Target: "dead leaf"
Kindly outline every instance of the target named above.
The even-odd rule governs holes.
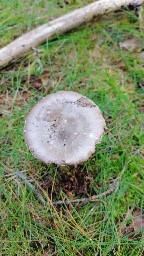
[[[28,84],[29,86],[34,89],[38,91],[41,91],[42,89],[42,83],[40,78],[34,75],[32,75],[29,77]]]
[[[95,33],[92,37],[93,42],[94,41],[98,39],[98,35],[96,34]]]
[[[51,78],[47,75],[49,74],[43,74],[40,78],[43,86],[45,86],[51,83]]]
[[[128,209],[125,215],[125,218],[124,219],[119,225],[118,233],[122,235],[126,234],[125,233],[126,227],[126,222],[131,218],[132,214],[132,210]]]
[[[144,211],[141,211],[141,209],[136,209],[132,216],[133,226],[135,231],[137,232],[142,230],[143,228],[144,230]]]
[[[25,91],[22,93],[22,97],[26,100],[28,100],[31,96],[31,94],[29,92]]]
[[[138,52],[144,49],[144,43],[143,39],[131,38],[133,39],[129,39],[122,42],[119,42],[119,45],[121,49],[125,49],[129,51],[136,51]]]
[[[142,52],[139,54],[139,58],[142,60],[144,60],[144,52]]]
[[[5,116],[10,114],[12,110],[12,108],[14,104],[20,107],[27,105],[26,99],[27,101],[28,97],[29,99],[31,95],[30,93],[25,91],[26,92],[17,92],[12,98],[12,95],[4,94],[0,94],[0,117]]]
[[[135,237],[138,233],[141,234],[143,229],[144,229],[144,210],[139,209],[141,208],[136,208],[138,209],[132,210],[128,209],[128,210],[123,221],[120,223],[118,231],[120,235],[129,237],[130,239],[134,239]],[[126,223],[130,222],[129,223],[129,224]]]

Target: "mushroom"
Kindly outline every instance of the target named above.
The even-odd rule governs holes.
[[[95,144],[100,143],[104,130],[105,125],[105,121],[98,106],[92,101],[86,97],[78,93],[70,91],[59,91],[45,97],[36,104],[29,114],[26,120],[25,128],[24,133],[26,142],[30,150],[35,157],[47,164],[50,163],[54,163],[60,165],[76,165],[88,159],[95,151]]]

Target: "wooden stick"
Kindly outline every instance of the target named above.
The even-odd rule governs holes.
[[[78,9],[61,17],[47,23],[21,36],[0,50],[0,67],[3,67],[7,65],[11,62],[16,60],[16,58],[28,53],[32,48],[44,43],[47,39],[52,38],[57,35],[60,35],[73,29],[93,19],[95,16],[104,14],[113,11],[117,10],[128,5],[141,6],[144,0],[100,0]]]
[[[62,201],[62,200],[55,202],[53,202],[53,205],[57,205],[56,206],[58,205],[67,204],[74,204],[78,203],[79,205],[79,203],[83,204],[83,205],[88,203],[89,202],[94,202],[99,201],[102,197],[110,195],[112,192],[116,191],[119,187],[119,179],[115,179],[115,181],[114,179],[108,190],[104,191],[104,192],[97,195],[94,195],[88,198],[83,198],[71,200]]]
[[[82,204],[83,205],[88,203],[89,202],[93,202],[98,201],[103,197],[110,195],[111,193],[115,191],[119,188],[119,184],[120,180],[118,176],[111,184],[110,183],[109,189],[97,195],[93,195],[93,196],[87,198],[83,198],[71,200],[68,199],[66,200],[53,201],[52,204],[53,205],[57,206],[58,205],[78,204]],[[26,174],[21,171],[17,169],[15,169],[12,175],[16,176],[24,185],[25,183],[27,187],[32,190],[35,196],[39,201],[41,203],[45,205],[46,205],[46,201],[41,193],[41,192],[34,184],[34,180],[30,179]],[[5,173],[6,174],[9,176],[9,174],[6,170]]]
[[[24,184],[26,184],[28,188],[32,190],[38,200],[43,204],[47,203],[46,202],[42,195],[40,191],[39,192],[35,185],[32,184],[32,180],[29,179],[29,177],[27,177],[27,175],[21,171],[17,169],[14,170],[14,175],[16,175],[19,180]]]

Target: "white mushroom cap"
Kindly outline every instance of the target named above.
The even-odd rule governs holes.
[[[35,157],[46,163],[54,163],[60,165],[76,165],[88,159],[95,150],[95,144],[99,143],[103,134],[105,125],[105,121],[97,105],[93,102],[84,96],[78,93],[69,91],[61,91],[51,94],[42,99],[32,110],[28,116],[26,121],[25,130],[25,137],[28,147]]]

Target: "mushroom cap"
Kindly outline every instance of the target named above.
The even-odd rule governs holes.
[[[98,106],[95,103],[84,96],[78,93],[70,91],[59,91],[45,97],[36,104],[31,111],[27,117],[24,131],[26,142],[30,150],[35,157],[47,164],[50,163],[54,163],[60,165],[76,165],[88,159],[95,151],[95,144],[100,143],[101,138],[104,131],[105,121]]]

